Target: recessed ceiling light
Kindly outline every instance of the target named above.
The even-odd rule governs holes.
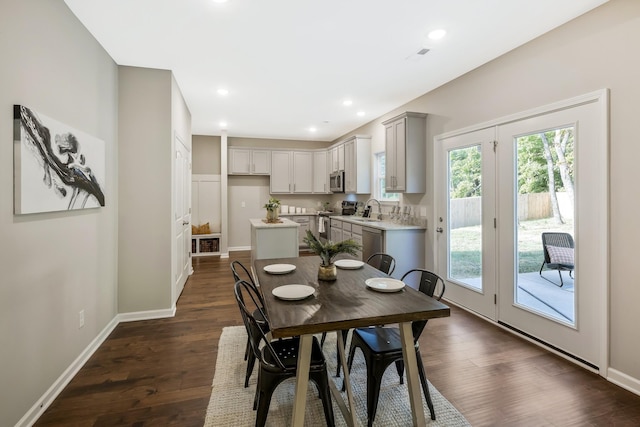
[[[317,131],[318,130],[314,127],[310,127],[309,129],[310,133],[311,131],[312,133]]]
[[[345,99],[343,102],[343,105],[346,106],[351,106],[353,103],[353,101],[349,99]]]
[[[227,127],[227,122],[221,121],[219,124],[220,128],[222,129],[226,129]]]
[[[224,96],[228,95],[229,91],[227,89],[221,88],[217,90],[217,93],[222,96]]]
[[[428,33],[428,38],[431,40],[439,40],[443,38],[446,34],[446,30],[442,29],[437,29]]]
[[[358,113],[357,111],[357,116],[363,117],[365,114],[365,112],[363,111],[359,111]]]

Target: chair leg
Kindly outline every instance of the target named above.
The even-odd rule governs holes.
[[[320,372],[313,375],[320,397],[322,400],[324,413],[326,422],[328,427],[335,427],[335,422],[332,404],[327,372]]]
[[[326,339],[327,333],[328,332],[323,332],[321,337],[320,346],[322,347]]]
[[[558,270],[558,272],[560,279],[560,283],[559,287],[562,287],[563,285],[563,281],[562,277],[561,270]]]
[[[376,415],[382,378],[388,365],[384,366],[380,363],[376,363],[372,360],[367,360],[367,403],[368,423],[368,427],[372,427]],[[375,371],[370,373],[370,370]]]
[[[544,267],[545,263],[544,260],[540,268],[539,273],[541,277],[542,275],[542,271]]]
[[[244,356],[244,360],[246,361],[248,357],[249,352],[251,351],[250,344],[250,338],[248,338],[246,344]]]
[[[247,360],[247,367],[245,376],[245,380],[244,387],[247,388],[249,384],[249,380],[254,368],[256,358],[252,351],[250,351]]]
[[[351,371],[352,365],[355,353],[357,346],[353,345],[353,342],[350,347],[349,354],[347,360],[347,369],[349,370],[349,374]],[[342,387],[342,391],[346,391],[346,386],[344,380],[343,381]]]
[[[404,372],[404,363],[402,359],[395,361],[395,363],[397,372],[399,377],[400,383],[400,384],[404,384],[403,374]]]

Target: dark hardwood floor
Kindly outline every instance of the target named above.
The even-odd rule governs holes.
[[[210,394],[219,338],[223,327],[242,323],[233,295],[229,263],[236,258],[249,266],[249,252],[233,252],[230,259],[194,258],[194,274],[190,277],[180,298],[175,318],[120,324],[37,422],[35,426],[202,426]],[[456,307],[452,307],[450,318],[431,320],[421,338],[421,348],[427,376],[437,389],[459,409],[473,426],[640,426],[640,397],[622,389],[587,371],[580,368]]]

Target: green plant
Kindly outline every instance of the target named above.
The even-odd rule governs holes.
[[[335,243],[331,241],[321,242],[315,237],[311,231],[307,230],[306,232],[306,236],[303,240],[308,244],[311,251],[320,256],[323,266],[328,266],[332,264],[334,259],[338,254],[345,253],[352,255],[357,255],[357,252],[362,248],[360,244],[353,240],[349,239]]]
[[[273,211],[277,210],[280,205],[280,201],[278,199],[271,197],[267,203],[263,206],[269,211]]]

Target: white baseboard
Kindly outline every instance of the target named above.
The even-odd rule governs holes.
[[[121,313],[117,315],[118,322],[127,322],[144,320],[148,320],[174,317],[176,310],[175,304],[171,309],[154,310],[126,313]]]
[[[228,252],[239,251],[249,251],[251,250],[251,246],[239,246],[235,247],[230,247],[228,248]]]
[[[612,368],[609,368],[608,371],[607,379],[611,382],[637,395],[640,395],[640,380],[623,373]]]
[[[23,417],[16,425],[16,427],[21,426],[29,427],[33,425],[74,377],[94,353],[102,344],[119,323],[116,315],[105,327],[71,364],[50,387]]]
[[[126,322],[173,317],[175,317],[176,307],[169,309],[127,313],[121,313],[115,316],[50,387],[14,427],[30,427],[35,423],[84,365],[88,360],[103,343],[109,335],[117,326],[120,322]]]

